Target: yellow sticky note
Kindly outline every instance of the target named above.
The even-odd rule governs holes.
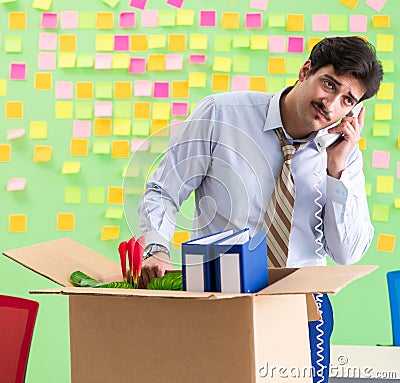
[[[9,218],[8,223],[8,231],[11,232],[26,232],[27,230],[27,216],[24,214],[10,214],[8,218]]]
[[[391,120],[392,118],[392,105],[390,104],[375,104],[374,107],[374,119],[377,120]]]
[[[75,214],[73,213],[58,213],[57,216],[57,230],[60,231],[73,231],[75,228]]]
[[[249,82],[249,90],[256,91],[266,92],[266,77],[264,76],[251,76]]]
[[[128,54],[113,54],[112,61],[112,68],[115,69],[124,69],[129,68],[130,62],[130,55]]]
[[[56,107],[55,114],[55,118],[58,119],[72,119],[73,115],[73,103],[69,101],[57,101],[55,107]]]
[[[130,155],[129,141],[127,140],[121,140],[119,141],[115,140],[113,141],[112,142],[112,148],[111,157],[114,158],[128,158]]]
[[[165,71],[166,65],[166,59],[164,54],[151,54],[148,56],[147,69],[150,71]]]
[[[26,12],[10,12],[9,14],[9,18],[8,29],[11,30],[25,30],[26,28],[26,23],[27,17]]]
[[[96,51],[105,52],[110,52],[114,50],[114,35],[110,34],[97,34],[96,37],[95,47]]]
[[[194,24],[195,14],[194,10],[186,10],[178,9],[177,13],[176,24],[179,25],[184,25],[189,26]]]
[[[92,99],[94,90],[93,83],[91,82],[77,82],[76,85],[76,98],[81,99]]]
[[[189,87],[205,87],[206,85],[206,73],[200,72],[192,72],[194,73],[189,73],[188,80]]]
[[[394,44],[394,36],[392,35],[385,35],[379,34],[377,35],[376,44],[376,51],[379,52],[393,52]]]
[[[271,74],[285,74],[286,72],[286,61],[284,57],[270,57],[268,60],[268,73]]]
[[[168,103],[153,103],[153,107],[152,118],[155,119],[169,119],[170,117],[170,104]]]
[[[169,121],[170,120],[163,120],[159,119],[157,120],[152,120],[150,131],[150,134],[153,138],[153,136],[162,137],[167,137],[169,133],[168,129]]]
[[[0,79],[0,97],[5,97],[7,94],[7,81],[4,79]]]
[[[88,154],[88,150],[89,144],[88,139],[84,138],[72,138],[70,144],[70,155],[73,156],[87,156]]]
[[[114,27],[114,14],[111,12],[97,12],[96,15],[96,29],[113,29]]]
[[[267,49],[268,45],[268,38],[267,36],[263,36],[253,35],[250,39],[250,49],[255,50],[263,50]]]
[[[118,136],[129,136],[131,133],[131,120],[129,119],[114,119],[113,126],[113,135]]]
[[[190,34],[189,46],[189,50],[190,49],[196,50],[207,49],[208,37],[208,35],[206,34]]]
[[[116,81],[114,84],[114,98],[119,99],[131,99],[132,97],[132,83],[127,81]]]
[[[60,68],[74,68],[76,64],[76,57],[77,57],[76,53],[62,52],[60,52],[58,56],[57,66]]]
[[[51,90],[52,88],[52,73],[47,73],[41,72],[43,73],[35,73],[34,80],[34,89],[37,90]]]
[[[400,207],[400,198],[395,198],[394,201],[394,205],[396,209],[399,209]]]
[[[310,37],[308,39],[308,51],[311,51],[314,46],[322,40],[322,38],[318,38]]]
[[[394,177],[392,176],[377,176],[376,188],[376,192],[381,193],[389,194],[393,194],[394,181]]]
[[[212,69],[214,71],[230,72],[231,69],[232,59],[227,57],[215,57]]]
[[[111,134],[112,127],[111,126],[111,119],[103,118],[96,118],[94,122],[94,136],[110,136]]]
[[[381,83],[380,86],[379,90],[377,94],[377,99],[380,100],[393,100],[394,98],[394,83]]]
[[[168,41],[168,50],[171,51],[185,51],[186,49],[186,35],[184,34],[169,34]]]
[[[358,143],[359,149],[362,150],[366,150],[366,139],[365,137],[361,137]]]
[[[148,102],[134,102],[134,107],[133,111],[134,117],[135,118],[147,119],[150,118],[150,103]]]
[[[173,248],[180,248],[182,243],[187,241],[191,238],[190,237],[189,231],[175,231],[173,235],[173,239],[172,240],[173,244]]]
[[[288,31],[304,31],[304,15],[302,14],[288,14],[287,16],[286,29]]]
[[[215,91],[225,91],[229,90],[229,75],[225,74],[213,74],[212,77],[212,90]]]
[[[52,154],[52,150],[53,150],[52,146],[48,145],[37,145],[34,147],[33,162],[47,162],[51,160]]]
[[[23,102],[21,101],[6,101],[5,106],[5,115],[6,119],[19,119],[23,118]]]
[[[166,45],[166,35],[149,35],[148,44],[148,48],[152,49],[159,48],[164,48]]]
[[[226,29],[239,29],[240,17],[239,13],[235,12],[222,12],[221,27],[221,28]]]
[[[148,44],[147,39],[147,35],[141,34],[132,34],[130,38],[130,45],[131,45],[130,49],[133,51],[146,51],[147,49]]]
[[[380,233],[378,236],[377,246],[377,250],[379,251],[388,252],[394,252],[396,236],[387,234]]]
[[[33,0],[32,7],[38,9],[45,10],[49,10],[51,6],[52,2],[52,0]]]
[[[32,121],[30,124],[30,130],[29,134],[31,139],[46,139],[47,137],[47,122],[45,121]]]
[[[107,203],[110,204],[122,204],[123,202],[123,187],[112,186],[108,187]]]
[[[357,5],[359,0],[340,0],[339,3],[350,8],[354,10],[355,9]]]
[[[0,162],[9,162],[11,157],[11,145],[9,144],[0,144]]]
[[[390,17],[391,16],[381,15],[373,15],[372,18],[372,26],[376,28],[389,28],[391,24]]]
[[[103,226],[101,232],[100,239],[103,240],[109,240],[118,239],[120,230],[120,227],[118,226]]]
[[[63,34],[59,35],[59,48],[60,52],[75,52],[76,50],[76,35],[72,35]]]
[[[63,166],[61,172],[63,174],[76,174],[80,172],[81,164],[82,163],[77,161],[75,162],[65,161],[63,164]]]

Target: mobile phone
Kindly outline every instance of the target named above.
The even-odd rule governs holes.
[[[331,145],[335,142],[340,138],[342,137],[342,134],[338,133],[328,133],[327,130],[332,127],[337,125],[339,122],[336,123],[326,128],[326,133],[319,136],[315,139],[316,144],[321,148],[325,148]],[[357,118],[363,106],[363,102],[359,102],[361,103],[356,104],[352,110],[351,110],[347,116],[351,116],[352,117]]]

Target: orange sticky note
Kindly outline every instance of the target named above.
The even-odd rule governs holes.
[[[249,90],[255,91],[259,91],[266,92],[266,77],[264,76],[251,76],[249,82]]]
[[[34,147],[33,162],[47,162],[51,160],[53,147],[49,145],[37,145]]]
[[[127,81],[116,81],[114,84],[114,98],[119,99],[131,99],[132,97],[132,83]]]
[[[59,35],[59,48],[60,52],[75,52],[76,50],[76,35],[72,35],[63,34]]]
[[[52,88],[52,73],[47,73],[41,72],[43,73],[35,73],[34,80],[34,89],[37,90],[51,90]]]
[[[72,138],[70,144],[70,155],[73,156],[86,156],[88,155],[88,151],[89,143],[87,138]]]
[[[213,74],[212,77],[212,90],[215,91],[227,91],[229,88],[229,80],[230,76],[226,74]]]
[[[127,140],[122,140],[120,141],[112,141],[112,150],[111,154],[112,158],[128,158],[130,155],[129,141]]]
[[[9,218],[8,231],[11,232],[26,232],[27,230],[27,216],[24,214],[10,214],[8,218]]]
[[[133,114],[134,112],[134,118],[141,118],[146,119],[150,118],[150,103],[148,102],[134,102],[134,109]]]
[[[148,44],[147,39],[147,35],[141,34],[134,34],[130,36],[130,49],[133,51],[146,51],[147,49]]]
[[[122,204],[123,202],[123,187],[110,186],[108,188],[107,203],[112,204]]]
[[[111,120],[112,119],[102,118],[96,118],[94,121],[94,136],[111,136],[112,129]]]
[[[268,60],[268,73],[271,74],[285,74],[286,72],[286,61],[284,57],[270,57]]]
[[[239,27],[240,20],[240,16],[238,12],[223,12],[222,15],[221,24],[221,28],[226,29],[238,29]]]
[[[11,157],[11,145],[9,144],[0,144],[0,162],[9,162]]]
[[[173,237],[172,242],[173,240],[173,247],[176,248],[180,248],[182,243],[187,241],[191,238],[190,237],[189,231],[175,231]]]
[[[314,46],[323,39],[319,38],[309,37],[308,40],[308,51],[311,51]]]
[[[289,31],[304,31],[304,15],[302,14],[289,14],[288,16],[287,14],[286,30]]]
[[[75,214],[73,213],[58,213],[57,216],[57,230],[60,231],[73,231],[75,228]]]
[[[366,150],[366,139],[365,137],[361,137],[358,143],[359,149],[362,150]]]
[[[372,18],[372,26],[376,28],[389,28],[391,24],[390,17],[391,16],[381,15],[373,15]]]
[[[76,97],[79,99],[92,99],[93,97],[93,83],[91,82],[77,82],[76,85]]]
[[[189,86],[188,81],[172,81],[172,97],[175,98],[185,98],[189,97]]]
[[[101,232],[100,239],[103,240],[109,240],[118,239],[120,230],[119,226],[103,226]]]
[[[152,120],[152,122],[150,130],[150,135],[153,136],[163,137],[167,137],[169,133],[168,129],[169,121],[160,119],[154,119],[156,120]]]
[[[358,4],[358,1],[360,0],[340,0],[339,3],[350,8],[354,10]]]
[[[6,119],[19,119],[23,118],[23,102],[21,101],[6,101],[5,106],[5,115]]]
[[[166,67],[166,58],[164,54],[149,54],[148,58],[147,69],[150,71],[165,71]]]
[[[25,30],[26,28],[26,20],[27,20],[25,12],[10,12],[9,14],[9,18],[8,29],[11,30]]]
[[[395,245],[395,241],[396,237],[393,235],[386,234],[380,233],[378,236],[377,246],[377,250],[379,251],[390,252],[394,252]]]
[[[97,12],[96,15],[96,29],[113,29],[114,27],[114,14],[111,12]]]
[[[168,39],[168,50],[171,51],[185,51],[186,49],[186,35],[184,34],[169,34]]]

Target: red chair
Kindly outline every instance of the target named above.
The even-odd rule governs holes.
[[[25,380],[25,375],[34,327],[38,310],[39,303],[31,300],[9,296],[0,295],[0,383],[23,383]]]

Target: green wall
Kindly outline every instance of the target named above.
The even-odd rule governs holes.
[[[380,11],[372,6],[385,1],[351,1],[272,0],[266,1],[234,0],[185,0],[180,10],[163,0],[148,0],[146,10],[159,10],[158,27],[142,27],[142,10],[129,6],[129,0],[114,1],[114,9],[100,0],[38,1],[19,0],[0,3],[0,227],[0,248],[4,250],[63,237],[70,237],[117,261],[118,242],[138,233],[135,208],[148,173],[164,149],[171,131],[167,125],[186,117],[170,115],[171,103],[187,103],[188,110],[205,95],[234,88],[238,76],[246,76],[250,89],[275,91],[295,80],[299,66],[308,58],[308,45],[313,39],[333,35],[362,35],[376,45],[385,70],[384,86],[377,97],[366,102],[367,114],[362,143],[368,198],[375,231],[373,243],[361,264],[379,264],[379,270],[351,285],[333,299],[336,324],[333,339],[334,344],[391,344],[390,316],[386,284],[386,272],[398,268],[399,211],[395,205],[400,186],[397,174],[399,155],[397,126],[400,119],[395,104],[398,56],[390,42],[400,31],[397,16],[399,7],[395,1],[388,1]],[[66,297],[36,295],[40,309],[31,352],[27,382],[69,382],[68,304]],[[32,298],[28,291],[54,287],[53,283],[33,273],[4,257],[0,257],[0,293]],[[115,92],[115,82],[130,83],[134,92],[141,90],[137,81],[170,82],[170,97],[138,96]],[[113,51],[114,35],[146,35],[149,45],[146,51]],[[270,52],[277,35],[286,41],[294,37],[304,37],[304,53]],[[183,67],[175,70],[151,70],[155,54],[182,55]],[[192,202],[189,198],[178,218],[177,241],[185,236],[190,226]],[[93,63],[96,54],[106,54],[123,61],[120,68],[95,69]],[[126,64],[130,57],[147,59],[147,73],[129,73]],[[200,10],[216,10],[216,27],[199,27]],[[123,214],[123,204],[117,199],[124,182],[124,170],[132,156],[130,172],[126,181],[126,204],[129,226]],[[51,158],[43,163],[33,161],[36,146],[52,146]],[[135,12],[136,27],[120,29],[119,20],[121,12]],[[171,34],[183,35],[187,39],[182,51],[167,50]],[[250,29],[245,27],[246,13],[261,13],[262,29]],[[10,64],[26,64],[26,80],[10,79]],[[313,23],[313,15],[327,15],[331,25],[329,31],[318,31]],[[47,11],[58,17],[56,29],[41,28],[41,19]],[[75,121],[85,121],[91,128],[87,137],[74,137]],[[44,33],[51,33],[57,44],[51,51],[38,48]],[[110,29],[96,29],[96,18],[102,18],[101,11],[115,19]],[[140,119],[134,112],[134,102],[144,102],[150,109],[150,115]],[[128,149],[132,139],[149,142],[148,151],[133,152]],[[6,188],[12,178],[26,179],[24,190],[10,191]],[[57,92],[65,81],[72,87],[72,98],[62,100]],[[304,15],[304,27],[290,30],[290,15]],[[239,28],[230,29],[225,27],[231,12],[239,16]],[[16,119],[11,109],[13,101],[22,102],[23,115]],[[283,73],[274,73],[271,59],[284,59]],[[190,64],[188,55],[206,55],[206,64]],[[204,35],[208,47],[196,49],[194,34]],[[390,27],[378,27],[376,16],[389,16]],[[79,163],[79,171],[65,174],[65,167],[70,162]],[[59,213],[66,213],[74,219],[57,225]],[[231,66],[219,68],[217,58],[232,59]],[[198,86],[194,80],[199,72],[205,75],[205,84]],[[24,135],[8,140],[12,131],[24,129]],[[49,55],[57,60],[54,68],[44,69],[43,62],[50,66]],[[112,239],[103,239],[109,228],[116,233]],[[26,226],[14,225],[14,219],[26,219]],[[187,86],[188,92],[176,93],[177,85]],[[50,9],[37,9],[39,3],[50,5]],[[39,65],[39,53],[49,54]],[[215,74],[222,82],[222,86],[212,82]],[[257,38],[261,39],[260,49],[254,49]],[[179,260],[179,249],[175,249],[173,256]],[[268,3],[267,10],[255,9],[263,5]],[[27,20],[25,25],[13,17]],[[64,59],[73,61],[65,67]],[[38,84],[35,80],[41,77],[44,82]],[[112,106],[111,116],[105,109]],[[69,17],[67,11],[78,12]],[[143,111],[143,104],[136,107]]]

